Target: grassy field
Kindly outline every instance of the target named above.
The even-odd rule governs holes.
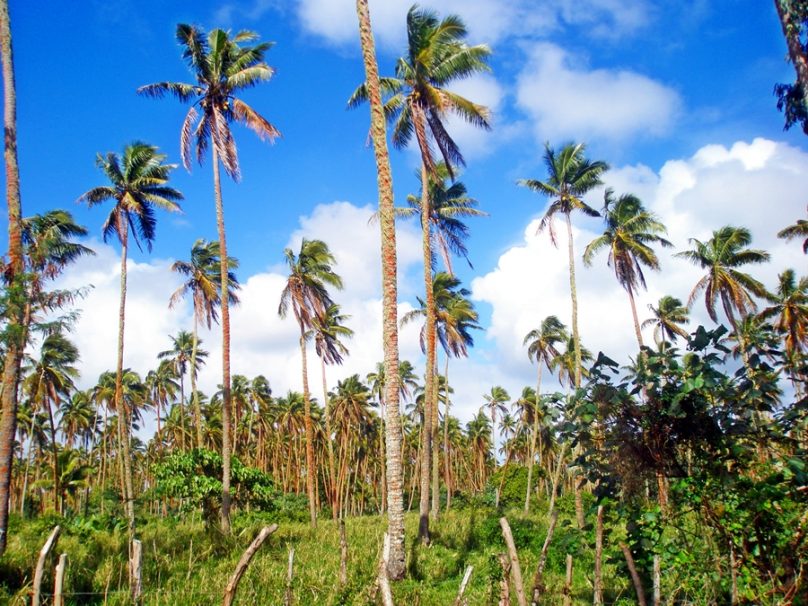
[[[236,604],[284,604],[288,548],[295,547],[294,577],[291,590],[294,604],[357,605],[374,604],[373,589],[385,523],[378,515],[347,519],[346,526],[349,549],[347,586],[339,587],[339,535],[337,523],[324,519],[314,531],[306,523],[278,521],[280,529],[262,546],[240,584]],[[225,584],[242,552],[261,527],[276,520],[256,512],[235,517],[233,536],[227,539],[205,531],[204,525],[192,516],[143,519],[139,532],[143,545],[143,603],[151,605],[190,605],[221,604]],[[417,529],[417,515],[407,517],[407,579],[394,584],[395,603],[410,606],[452,604],[467,565],[475,568],[465,595],[470,606],[497,604],[501,571],[497,555],[506,551],[498,521],[500,513],[486,507],[449,512],[433,525],[433,542],[426,548],[413,540]],[[29,521],[14,520],[8,552],[0,562],[0,603],[26,604],[37,553],[52,525],[61,522],[65,530],[54,552],[69,554],[65,590],[68,604],[130,604],[127,591],[125,527],[99,528],[117,522],[111,518],[63,520],[52,518]],[[549,556],[545,578],[548,589],[546,604],[561,604],[566,553],[572,553],[574,560],[573,604],[592,604],[593,534],[590,528],[580,532],[573,527],[570,503],[562,502],[559,523]],[[513,510],[504,512],[511,524],[528,591],[547,528],[545,516]],[[607,530],[604,574],[607,604],[636,604],[618,557],[616,531]],[[45,587],[51,587],[52,575],[48,573]]]

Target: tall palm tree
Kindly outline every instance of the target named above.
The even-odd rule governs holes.
[[[763,284],[737,268],[750,264],[759,264],[769,261],[770,255],[762,250],[748,248],[752,238],[749,230],[742,227],[725,226],[713,232],[712,238],[705,242],[692,238],[688,240],[694,248],[676,254],[708,272],[699,280],[691,292],[688,303],[690,309],[700,293],[704,292],[706,310],[710,318],[717,323],[716,304],[719,298],[728,320],[733,329],[737,328],[736,312],[743,317],[758,307],[751,295],[765,298],[767,292]]]
[[[75,440],[79,439],[86,447],[92,434],[97,430],[97,412],[93,404],[90,391],[74,391],[69,399],[64,399],[60,407],[60,415],[59,426],[65,439],[65,446],[69,449],[73,448]]]
[[[157,432],[155,438],[157,442],[158,453],[162,455],[162,446],[163,440],[161,422],[161,411],[167,408],[169,402],[175,398],[180,386],[177,382],[177,374],[175,365],[168,359],[164,359],[158,365],[157,369],[149,371],[145,379],[145,384],[150,393],[151,401],[155,409],[157,418]]]
[[[539,328],[529,331],[523,341],[523,345],[528,346],[528,356],[531,362],[535,360],[537,367],[537,382],[535,394],[537,400],[541,400],[542,368],[543,364],[552,373],[552,362],[560,353],[556,345],[569,339],[565,325],[556,316],[552,315],[545,318]],[[536,413],[533,419],[528,466],[527,488],[525,502],[525,512],[529,512],[533,468],[536,451],[536,445],[539,429],[539,417]]]
[[[671,296],[666,295],[661,297],[656,307],[650,304],[648,306],[653,316],[642,323],[643,328],[654,326],[654,341],[659,345],[667,342],[674,342],[677,336],[687,339],[689,334],[680,326],[688,322],[689,310],[679,299]]]
[[[8,0],[0,0],[0,60],[2,64],[4,111],[4,147],[8,225],[8,261],[4,276],[7,285],[21,289],[24,270],[23,261],[20,188],[17,156],[16,91]],[[12,339],[6,344],[3,365],[2,415],[0,419],[0,557],[5,551],[7,540],[9,503],[14,445],[16,431],[18,386],[20,379],[20,368],[26,341],[19,334],[17,339]],[[23,318],[23,300],[11,300],[8,312],[9,324],[21,326]]]
[[[191,368],[197,368],[196,361],[199,346],[198,329],[200,321],[210,330],[214,322],[218,323],[218,310],[221,300],[221,283],[219,243],[197,239],[192,246],[190,261],[177,261],[172,265],[171,269],[185,278],[184,282],[171,296],[169,306],[173,307],[189,293],[193,302],[194,317],[193,342],[191,357]],[[201,413],[196,386],[196,373],[191,373],[191,390],[196,428],[196,439],[197,449],[202,447],[202,428]],[[230,256],[228,260],[228,298],[231,305],[238,304],[239,300],[235,292],[241,288],[234,272],[238,267],[238,260]]]
[[[180,382],[180,418],[184,420],[185,392],[185,386],[184,379],[191,361],[193,357],[195,344],[192,334],[182,329],[176,336],[168,335],[173,345],[170,349],[162,351],[157,354],[158,359],[170,361]],[[195,375],[198,370],[198,367],[202,365],[207,354],[201,356],[197,351],[196,367],[191,369],[191,374]],[[180,443],[180,448],[184,450],[185,446],[184,441]]]
[[[231,479],[230,448],[230,326],[228,287],[229,269],[220,178],[220,162],[229,176],[237,182],[240,177],[237,149],[229,127],[232,122],[239,122],[251,129],[262,139],[273,141],[281,134],[270,122],[236,95],[242,90],[251,88],[270,79],[275,72],[264,60],[264,56],[271,46],[268,42],[248,45],[259,37],[254,32],[241,31],[231,38],[228,32],[215,28],[206,37],[204,31],[197,27],[185,24],[178,24],[175,36],[183,49],[183,56],[196,80],[195,84],[176,82],[161,82],[140,87],[138,93],[160,98],[170,94],[183,103],[192,103],[182,125],[180,141],[184,167],[190,171],[193,147],[200,163],[207,148],[211,147],[220,262],[220,288],[223,364],[223,390],[224,404],[222,408],[223,438],[222,450],[223,466],[221,523],[224,533],[230,532],[230,483]]]
[[[796,238],[804,238],[802,246],[804,254],[808,254],[808,220],[802,219],[798,219],[795,223],[785,228],[778,232],[778,237],[789,241]]]
[[[402,454],[403,434],[399,405],[399,365],[397,299],[397,261],[393,185],[387,141],[384,110],[374,42],[368,4],[368,0],[356,0],[356,7],[360,42],[366,78],[366,89],[370,107],[371,136],[374,148],[379,196],[379,219],[381,235],[383,342],[387,415],[385,433],[388,526],[387,531],[390,541],[390,547],[387,572],[391,579],[400,580],[405,574],[404,486]]]
[[[424,268],[424,284],[427,311],[426,322],[426,385],[425,418],[427,423],[422,450],[419,538],[429,541],[429,496],[432,442],[434,437],[432,431],[437,413],[434,402],[435,346],[434,336],[435,310],[431,292],[432,284],[431,209],[429,195],[429,174],[437,176],[432,143],[436,145],[444,161],[449,177],[454,178],[453,166],[464,166],[464,160],[459,148],[445,128],[444,120],[450,112],[472,124],[486,129],[490,128],[490,113],[488,109],[446,89],[450,83],[490,69],[486,62],[491,50],[485,45],[468,46],[465,42],[467,31],[461,19],[453,14],[439,21],[437,14],[414,5],[407,14],[408,47],[406,56],[396,60],[396,77],[382,79],[381,86],[390,96],[385,105],[386,116],[394,125],[392,138],[394,146],[404,149],[415,138],[421,157],[421,202]],[[369,98],[369,88],[366,83],[359,86],[349,100],[349,106],[353,107]]]
[[[290,272],[282,294],[278,312],[281,317],[285,317],[291,308],[300,330],[300,345],[302,360],[303,390],[305,408],[307,484],[311,524],[316,528],[315,479],[313,433],[307,371],[306,334],[314,326],[315,318],[325,316],[327,308],[333,303],[327,290],[328,286],[342,289],[342,280],[333,270],[335,260],[326,243],[320,240],[309,240],[303,239],[298,256],[289,248],[283,252]]]
[[[111,237],[116,237],[121,245],[120,296],[115,398],[119,424],[123,424],[127,414],[121,414],[121,386],[123,370],[124,335],[128,246],[130,233],[139,247],[144,243],[149,251],[156,234],[155,206],[171,211],[179,211],[177,201],[183,198],[180,192],[167,185],[170,172],[177,166],[164,163],[165,155],[158,153],[156,147],[140,142],[135,142],[126,146],[121,159],[113,152],[97,156],[97,164],[111,184],[95,187],[78,198],[93,207],[111,199],[115,204],[103,225],[103,237],[105,242]],[[130,535],[134,537],[135,525],[131,461],[129,450],[129,428],[121,426],[125,480],[125,499]]]
[[[338,304],[333,303],[327,307],[322,315],[316,315],[313,320],[313,325],[311,330],[315,344],[315,350],[321,362],[321,370],[324,400],[324,412],[330,483],[329,489],[329,500],[332,510],[332,516],[335,520],[337,515],[335,484],[335,466],[332,439],[332,433],[330,415],[330,407],[326,376],[326,364],[342,364],[344,356],[348,354],[348,348],[342,343],[341,338],[352,338],[354,331],[343,324],[349,319],[349,315],[342,314]]]
[[[640,199],[632,194],[625,194],[616,199],[610,187],[605,191],[603,214],[606,226],[603,234],[595,238],[585,249],[583,257],[585,265],[591,265],[593,257],[597,252],[605,248],[609,250],[607,265],[612,267],[618,282],[626,291],[629,297],[637,340],[640,348],[644,345],[633,292],[640,286],[647,288],[642,266],[656,270],[660,268],[659,259],[650,244],[658,244],[664,247],[672,247],[671,243],[659,235],[667,232],[666,228],[654,214],[645,209]]]
[[[553,245],[558,246],[554,228],[554,219],[557,214],[563,214],[566,222],[568,238],[569,271],[572,312],[572,336],[574,347],[575,366],[574,371],[574,384],[576,388],[581,387],[582,357],[578,324],[578,311],[575,275],[575,263],[571,222],[571,212],[578,211],[590,216],[599,216],[598,212],[583,201],[583,196],[589,191],[601,184],[601,176],[609,168],[605,162],[587,160],[584,155],[585,149],[584,144],[566,143],[558,152],[547,143],[545,147],[544,159],[548,175],[547,181],[528,179],[521,180],[517,183],[552,199],[539,225],[538,233],[547,228]]]
[[[502,386],[493,386],[488,394],[482,394],[485,401],[483,408],[488,408],[492,423],[491,427],[492,435],[492,450],[495,466],[497,461],[496,452],[496,419],[498,411],[504,415],[507,411],[505,404],[511,399],[508,393]]]
[[[808,276],[804,276],[797,280],[793,269],[787,269],[779,275],[777,292],[766,297],[771,304],[760,312],[760,317],[766,320],[774,320],[775,327],[781,334],[785,335],[785,349],[788,355],[800,354],[808,348]]]

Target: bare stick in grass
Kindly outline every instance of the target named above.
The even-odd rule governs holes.
[[[465,604],[465,600],[463,598],[465,591],[471,576],[473,570],[473,566],[469,565],[466,569],[462,580],[459,589],[457,596],[454,602],[454,606],[462,606]]]
[[[637,596],[639,606],[647,606],[643,587],[639,576],[637,572],[633,558],[628,546],[624,543],[620,543],[620,547],[623,552],[632,580]]]
[[[278,529],[278,524],[272,524],[271,526],[263,528],[243,554],[227,584],[224,595],[223,606],[232,606],[238,585],[243,575],[255,554],[267,538]]]
[[[500,524],[505,541],[507,546],[511,564],[511,568],[517,597],[518,606],[527,606],[527,604],[518,556],[510,527],[506,517],[500,518]]]
[[[54,593],[53,606],[64,606],[63,588],[64,578],[67,560],[67,553],[61,554],[56,568],[54,584]]]
[[[34,576],[33,587],[32,606],[40,606],[41,600],[41,586],[43,578],[45,561],[58,540],[61,530],[60,526],[57,525],[52,531],[39,553]]]

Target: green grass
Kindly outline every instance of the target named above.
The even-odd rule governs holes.
[[[348,519],[346,525],[349,549],[348,584],[343,589],[338,586],[339,554],[338,526],[332,520],[321,520],[316,531],[299,522],[279,522],[279,530],[266,541],[240,583],[236,604],[283,604],[289,546],[296,548],[292,590],[295,605],[363,605],[376,603],[371,598],[386,520],[375,515]],[[263,525],[273,522],[270,516],[252,513],[235,517],[233,536],[226,538],[205,532],[203,524],[189,516],[182,518],[150,518],[140,521],[139,534],[143,544],[143,604],[182,606],[220,604],[226,582],[242,552]],[[466,595],[469,606],[497,604],[500,572],[497,554],[506,551],[498,522],[499,514],[492,509],[452,511],[433,524],[433,543],[426,548],[413,541],[417,530],[417,515],[407,516],[407,578],[392,585],[396,604],[410,606],[452,604],[467,565],[475,567]],[[65,529],[54,553],[68,553],[68,567],[65,590],[68,604],[103,604],[105,592],[108,605],[128,604],[125,529],[95,529],[62,520]],[[545,578],[548,589],[545,604],[560,604],[566,552],[574,554],[573,604],[592,604],[593,539],[591,529],[581,532],[569,525],[571,511],[563,511],[549,555]],[[14,519],[7,553],[0,561],[0,603],[25,604],[38,550],[57,518],[23,521]],[[505,511],[514,532],[527,592],[531,587],[534,570],[547,529],[544,515],[523,515],[520,510]],[[604,570],[607,603],[636,603],[623,572],[607,561]],[[618,555],[615,536],[604,553],[606,561]],[[45,581],[48,593],[53,579],[49,572]]]

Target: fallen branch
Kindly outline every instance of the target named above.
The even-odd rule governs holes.
[[[242,576],[246,570],[255,554],[267,538],[278,529],[278,524],[272,524],[271,526],[263,528],[243,554],[227,584],[224,596],[223,606],[231,606],[234,600],[237,588]]]
[[[473,570],[473,566],[469,565],[466,569],[462,580],[459,589],[457,596],[454,602],[454,606],[462,606],[466,602],[463,598],[465,591],[471,576]]]

